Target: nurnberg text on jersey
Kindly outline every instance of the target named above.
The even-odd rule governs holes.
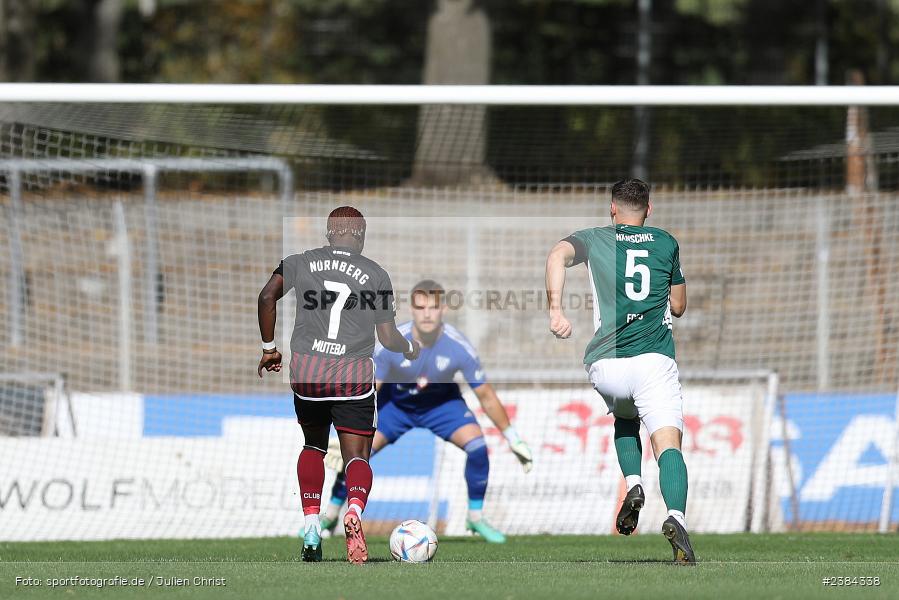
[[[321,259],[319,260],[313,260],[309,262],[310,273],[314,273],[329,270],[334,271],[338,271],[347,275],[358,281],[360,285],[364,285],[369,280],[369,275],[363,272],[361,268],[357,267],[350,262],[339,260]]]

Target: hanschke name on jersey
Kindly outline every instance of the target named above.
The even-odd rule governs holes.
[[[655,241],[652,233],[638,233],[634,234],[616,233],[616,241],[622,241],[632,243],[638,243],[651,242]]]

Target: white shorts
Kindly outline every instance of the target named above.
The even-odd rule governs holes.
[[[667,356],[654,352],[633,357],[600,359],[587,367],[590,381],[594,388],[604,399],[610,412],[617,417],[628,419],[640,419],[645,425],[650,435],[662,427],[671,426],[683,431],[682,391],[676,362]]]

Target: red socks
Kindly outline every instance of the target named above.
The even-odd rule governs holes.
[[[314,514],[318,515],[320,511],[322,490],[325,478],[324,461],[325,452],[317,448],[304,446],[297,463],[297,471],[304,515]],[[361,458],[352,458],[345,468],[346,482],[349,507],[361,515],[366,505],[372,484],[372,471],[368,462]]]
[[[345,468],[347,490],[349,507],[356,510],[357,514],[361,515],[366,505],[371,488],[373,476],[369,463],[365,459],[357,457],[350,460]]]
[[[325,451],[305,445],[299,456],[297,467],[297,472],[302,502],[303,511],[305,515],[314,514],[319,514],[320,510],[322,490],[325,478],[324,461]],[[369,474],[369,483],[372,478]]]

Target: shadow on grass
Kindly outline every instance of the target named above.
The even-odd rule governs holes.
[[[319,562],[329,564],[352,564],[345,558],[326,558]],[[370,557],[365,564],[382,563],[392,563],[397,562],[392,559],[380,557]],[[303,561],[299,559],[293,562],[303,563]],[[315,564],[314,562],[309,564]],[[364,566],[363,564],[358,566]]]
[[[599,562],[611,564],[664,564],[674,566],[676,566],[671,559],[608,559],[604,560],[588,561],[591,562]],[[582,561],[574,561],[578,563]]]

